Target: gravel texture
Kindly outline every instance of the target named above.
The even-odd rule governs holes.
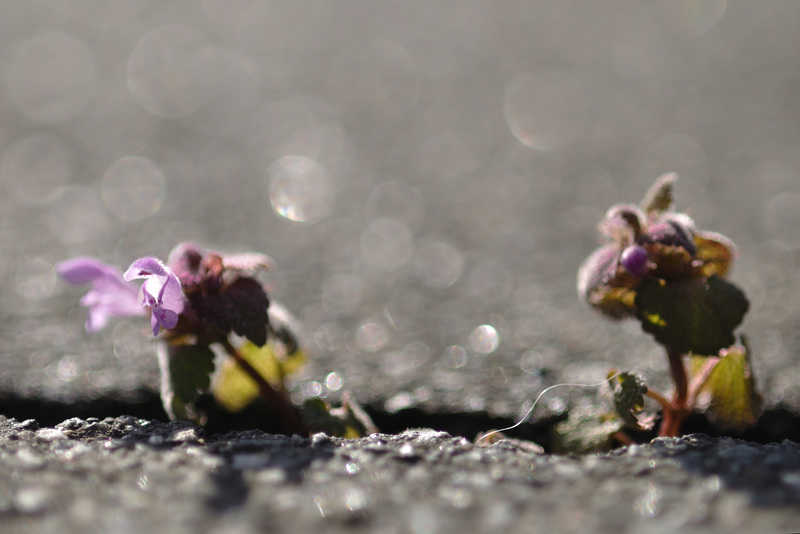
[[[54,427],[40,428],[36,422],[5,419],[0,422],[0,528],[7,533],[182,532],[390,532],[439,533],[503,531],[508,532],[786,532],[800,529],[800,446],[792,441],[761,446],[734,439],[692,435],[623,448],[610,453],[584,456],[544,455],[532,446],[505,440],[484,447],[429,429],[413,429],[397,435],[376,434],[359,440],[334,439],[319,433],[308,440],[253,431],[207,436],[201,428],[183,423],[162,423],[125,416],[112,419],[70,419]]]

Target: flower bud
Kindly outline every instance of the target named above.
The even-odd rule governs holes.
[[[650,267],[648,253],[644,248],[638,245],[633,245],[624,249],[620,257],[620,262],[624,269],[634,276],[643,277],[647,275]]]

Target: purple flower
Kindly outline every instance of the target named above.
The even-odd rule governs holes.
[[[59,275],[68,282],[76,284],[92,283],[92,288],[80,303],[90,308],[86,328],[90,333],[101,329],[112,316],[141,315],[145,306],[150,309],[152,330],[155,337],[163,327],[173,338],[189,334],[202,337],[207,344],[215,336],[226,336],[232,332],[245,337],[260,347],[267,342],[269,300],[264,288],[253,276],[270,268],[273,261],[267,256],[253,252],[233,255],[223,255],[202,249],[190,243],[181,243],[171,254],[167,264],[155,257],[144,257],[135,261],[123,274],[118,269],[91,258],[76,258],[57,265]],[[130,282],[138,278],[145,279],[140,291]]]
[[[56,264],[56,272],[66,282],[77,285],[91,284],[91,288],[81,300],[81,304],[89,308],[85,326],[87,332],[91,333],[99,331],[106,326],[110,317],[122,317],[139,315],[143,314],[140,302],[138,288],[123,279],[122,274],[118,268],[104,263],[96,259],[87,257],[78,257]]]
[[[177,325],[179,314],[183,311],[185,302],[180,282],[173,272],[158,259],[154,257],[144,257],[134,262],[123,275],[124,279],[128,281],[140,278],[146,279],[142,287],[143,298],[142,305],[151,307],[151,324],[154,336],[158,334],[160,327],[171,329]]]
[[[603,313],[615,318],[634,316],[637,289],[644,280],[650,278],[658,279],[663,283],[708,278],[714,275],[724,277],[730,271],[736,252],[730,240],[718,234],[697,230],[693,220],[688,215],[670,210],[672,199],[672,186],[677,177],[673,172],[660,177],[651,188],[640,205],[622,204],[612,206],[597,227],[607,243],[591,254],[579,268],[577,286],[580,297]]]
[[[209,327],[225,337],[232,332],[245,337],[259,347],[267,342],[269,321],[267,312],[269,299],[263,286],[253,276],[270,268],[272,261],[268,256],[256,253],[225,255],[202,249],[191,243],[182,243],[171,252],[168,264],[180,281],[188,304],[186,316],[200,321],[202,326],[194,327],[207,332]]]

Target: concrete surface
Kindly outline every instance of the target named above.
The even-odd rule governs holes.
[[[4,533],[187,532],[379,532],[383,533],[530,532],[787,532],[800,530],[800,445],[792,442],[763,446],[728,438],[712,438],[702,435],[658,439],[649,444],[627,447],[608,454],[581,456],[544,455],[504,441],[483,448],[431,429],[410,430],[398,435],[377,434],[360,440],[333,439],[319,433],[308,440],[252,431],[207,437],[202,429],[183,423],[166,424],[126,417],[101,420],[70,419],[54,427],[40,428],[34,421],[3,420],[0,426],[0,522]]]

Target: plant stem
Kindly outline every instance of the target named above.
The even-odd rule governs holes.
[[[690,409],[687,405],[688,389],[688,380],[683,361],[683,354],[667,347],[667,354],[671,372],[675,386],[675,390],[672,401],[669,405],[664,407],[662,424],[659,433],[659,437],[672,437],[677,436],[683,423],[690,413]]]
[[[675,391],[673,397],[673,404],[677,407],[684,407],[686,403],[688,388],[688,380],[686,371],[683,362],[683,354],[668,348],[667,351],[671,374],[675,383]]]
[[[260,396],[267,404],[279,420],[283,431],[289,434],[297,434],[304,437],[308,436],[308,430],[300,419],[294,407],[291,405],[286,397],[275,390],[251,364],[246,361],[238,351],[227,339],[223,338],[220,342],[224,348],[234,359],[238,366],[254,380],[258,386]]]

